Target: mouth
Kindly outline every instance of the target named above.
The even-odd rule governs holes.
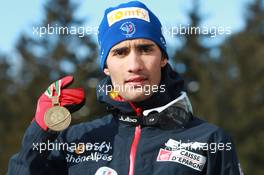
[[[136,77],[132,77],[126,80],[125,83],[125,84],[133,86],[139,85],[143,85],[145,82],[145,81],[149,80],[145,77],[141,76],[134,76]]]

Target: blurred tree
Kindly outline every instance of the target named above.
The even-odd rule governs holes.
[[[10,66],[8,62],[7,61],[7,56],[1,54],[0,57],[0,85],[1,83],[0,90],[0,139],[1,137],[0,142],[0,170],[4,169],[5,168],[3,162],[7,160],[8,158],[4,153],[7,148],[6,141],[6,136],[5,138],[6,131],[10,128],[9,125],[10,125],[9,120],[9,110],[11,110],[10,107],[12,105],[12,101],[7,94],[10,94],[11,93],[10,89],[11,87],[12,81],[8,73],[10,70]]]
[[[44,20],[37,26],[33,26],[33,35],[24,33],[20,37],[16,45],[17,54],[21,63],[21,68],[18,73],[14,86],[13,96],[9,96],[5,94],[6,99],[11,99],[12,103],[6,103],[3,105],[6,111],[5,116],[9,118],[8,121],[11,125],[8,131],[3,137],[8,148],[4,150],[6,154],[4,162],[0,162],[5,167],[1,170],[0,175],[4,173],[9,159],[11,155],[18,151],[22,137],[26,129],[34,115],[38,97],[43,93],[50,83],[68,74],[74,75],[75,79],[74,86],[85,88],[86,94],[86,105],[79,111],[74,114],[73,123],[90,120],[98,115],[103,113],[105,108],[100,104],[96,100],[95,86],[98,80],[102,75],[97,64],[97,45],[90,36],[86,35],[84,25],[84,20],[77,17],[76,15],[78,4],[74,3],[69,0],[48,0],[44,6]],[[46,32],[42,37],[40,34],[41,30]],[[6,76],[3,76],[1,68],[1,78]],[[2,120],[0,125],[4,123]],[[1,86],[3,89],[5,86]]]
[[[202,27],[200,25],[202,21],[202,18],[199,12],[199,1],[193,1],[193,6],[191,10],[188,15],[190,21],[190,25],[187,25],[181,33],[187,33],[178,37],[183,45],[176,51],[173,57],[173,64],[175,68],[178,72],[182,74],[186,81],[186,86],[190,96],[193,106],[195,114],[203,118],[215,123],[217,122],[217,108],[215,103],[216,99],[214,88],[213,76],[214,72],[212,59],[210,57],[210,49],[203,45],[202,41],[210,36],[210,32],[208,35],[203,35],[201,31]]]
[[[244,30],[232,36],[224,42],[221,48],[221,58],[219,66],[221,70],[222,94],[219,98],[219,106],[223,119],[221,124],[230,129],[235,135],[235,140],[240,146],[238,151],[241,159],[242,164],[245,170],[245,174],[250,174],[261,175],[264,171],[262,164],[264,161],[264,155],[262,151],[264,148],[264,140],[263,142],[264,132],[263,130],[264,120],[263,116],[264,112],[264,61],[263,57],[264,53],[264,0],[255,0],[254,3],[250,4],[246,15],[246,25]]]

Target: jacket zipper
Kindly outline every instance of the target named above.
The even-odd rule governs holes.
[[[136,154],[137,150],[138,143],[140,139],[141,135],[141,127],[140,125],[135,128],[134,137],[131,147],[130,152],[130,158],[129,171],[129,175],[134,175],[135,163]]]
[[[135,162],[136,156],[137,148],[141,135],[141,127],[139,124],[135,129],[133,141],[130,149],[130,156],[129,171],[129,175],[134,175],[135,166]],[[136,113],[136,114],[139,118],[142,114],[142,110],[141,108],[137,108],[133,103],[133,102],[128,101],[128,102],[133,109]]]

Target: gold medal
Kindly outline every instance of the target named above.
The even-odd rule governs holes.
[[[60,92],[60,88],[61,84],[60,80],[52,84],[45,93],[51,100],[52,104],[53,107],[52,107],[45,112],[44,117],[44,121],[48,128],[54,131],[61,131],[69,127],[69,126],[71,122],[71,115],[69,111],[65,107],[61,106],[60,105],[59,100]],[[56,90],[57,94],[57,96],[53,96],[53,93],[54,89]]]
[[[54,131],[61,131],[65,129],[70,125],[71,121],[71,115],[69,111],[64,107],[60,106],[54,106],[48,110],[44,115],[44,121],[48,128]]]

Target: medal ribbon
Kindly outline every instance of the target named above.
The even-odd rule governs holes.
[[[61,80],[57,80],[59,81],[56,81],[50,85],[47,89],[44,94],[51,99],[54,99],[55,104],[57,103],[59,106],[59,100],[58,100],[61,93]],[[56,96],[55,94],[56,91]]]

